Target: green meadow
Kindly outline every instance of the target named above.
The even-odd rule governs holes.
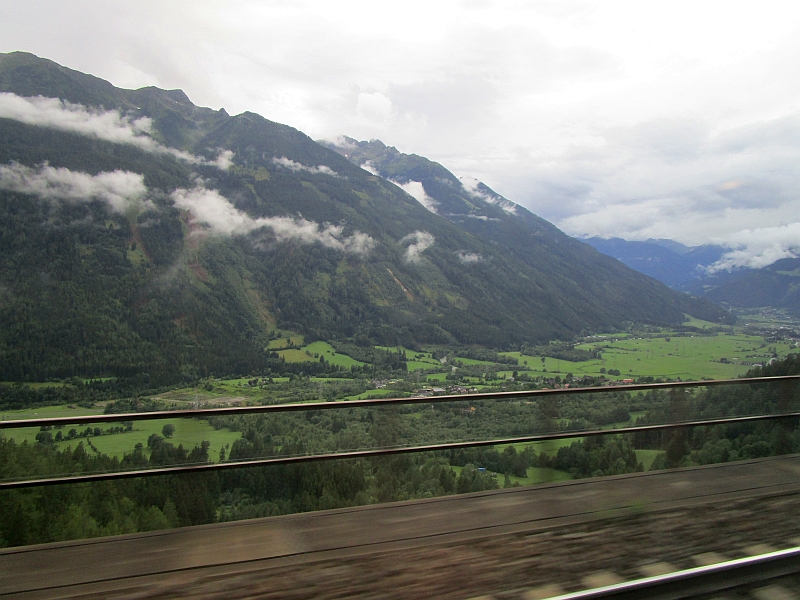
[[[406,358],[406,367],[409,372],[420,370],[425,370],[440,369],[444,367],[441,362],[433,357],[431,351],[416,351],[405,348],[401,346],[376,346],[377,349],[388,351],[395,353],[401,351],[403,352]]]
[[[299,349],[293,349],[279,350],[278,353],[286,362],[304,362],[319,361],[320,357],[324,357],[324,361],[334,365],[348,368],[352,366],[361,366],[365,364],[347,355],[339,353],[327,342],[316,341]]]
[[[270,341],[266,349],[272,350],[285,348],[289,346],[300,346],[303,344],[304,340],[303,336],[296,334],[290,333],[282,337]],[[287,344],[287,338],[289,341]]]
[[[386,398],[399,396],[396,391],[388,389],[371,389],[356,395],[346,396],[343,400],[359,400],[378,397],[386,397]]]
[[[576,345],[577,349],[602,352],[600,358],[579,362],[574,362],[548,357],[530,356],[515,352],[506,352],[502,354],[517,358],[522,368],[526,366],[538,375],[549,374],[565,374],[599,376],[602,370],[620,370],[618,378],[663,377],[699,380],[705,378],[717,379],[732,378],[743,375],[753,367],[751,363],[760,363],[772,359],[773,352],[782,358],[792,350],[788,342],[765,343],[761,337],[738,334],[720,333],[715,335],[678,337],[674,336],[614,338]]]
[[[160,435],[165,424],[172,423],[175,427],[174,435],[168,440],[176,446],[183,445],[188,451],[205,441],[210,442],[209,457],[214,462],[218,462],[220,449],[231,444],[241,437],[241,433],[223,429],[217,430],[206,421],[196,419],[186,418],[134,422],[132,431],[123,433],[107,434],[88,438],[99,452],[121,458],[126,453],[131,453],[137,443],[142,443],[146,450],[148,437],[154,433]],[[52,406],[29,410],[7,411],[1,414],[4,420],[11,420],[31,418],[49,418],[103,414],[103,408],[74,409],[64,406]],[[1,430],[0,435],[20,443],[26,441],[31,444],[36,443],[36,435],[41,430],[37,427]],[[84,437],[53,444],[57,448],[62,449],[70,446],[74,448],[82,440],[87,447]],[[85,430],[88,426],[66,425],[59,431],[65,433],[74,428],[80,432]],[[91,424],[92,428],[98,427],[104,430],[110,427],[117,426],[119,422]],[[58,430],[53,429],[51,433],[55,434]]]

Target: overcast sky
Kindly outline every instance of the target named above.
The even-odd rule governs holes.
[[[131,89],[148,85],[183,89],[196,104],[225,109],[232,115],[247,110],[296,127],[318,140],[344,134],[360,139],[378,138],[400,150],[436,159],[458,175],[471,175],[574,235],[672,238],[690,244],[726,241],[755,263],[800,252],[800,2],[612,1],[495,2],[490,0],[375,2],[214,1],[82,1],[0,0],[0,51],[26,50]]]

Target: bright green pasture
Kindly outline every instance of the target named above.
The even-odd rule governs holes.
[[[544,368],[549,373],[553,375],[563,375],[570,372],[576,375],[579,373],[572,367],[575,365],[588,365],[598,363],[597,369],[599,374],[599,368],[603,367],[602,361],[587,361],[578,363],[547,357],[542,362],[542,357],[526,355],[519,352],[502,352],[500,354],[518,359],[519,365],[516,370],[524,372],[526,369],[531,370],[541,375],[545,375]]]
[[[452,360],[453,363],[457,363],[459,362],[465,365],[484,365],[491,368],[495,363],[488,361],[466,358],[458,357],[454,357]]]
[[[317,341],[302,348],[313,354],[317,353],[321,356],[325,356],[325,361],[337,366],[347,367],[356,366],[363,366],[365,363],[356,360],[345,354],[337,353],[331,345],[325,342]]]
[[[1,420],[15,420],[39,418],[53,418],[102,414],[104,411],[104,407],[86,408],[79,407],[71,408],[65,405],[58,406],[49,406],[18,410],[11,410],[0,413]]]
[[[699,329],[708,329],[715,328],[719,327],[719,324],[711,322],[696,318],[684,313],[684,316],[687,320],[682,324],[685,326],[695,327]]]
[[[88,437],[100,453],[121,458],[126,453],[131,453],[137,443],[142,443],[146,449],[149,436],[154,433],[160,435],[164,425],[171,422],[175,427],[175,433],[168,441],[176,446],[181,444],[189,451],[203,441],[210,441],[209,457],[213,462],[218,462],[220,449],[226,445],[231,444],[241,437],[241,433],[224,429],[216,430],[208,422],[195,419],[170,419],[164,420],[142,421],[134,422],[134,429],[130,432]],[[2,435],[19,443],[26,440],[31,444],[35,443],[35,437],[40,428],[21,428],[23,429],[3,430]],[[81,440],[86,445],[84,437],[61,442],[55,445],[59,450],[70,446],[74,449]],[[74,426],[66,425],[60,430],[64,433],[73,428],[83,432],[87,426]],[[104,429],[118,425],[118,422],[90,425]],[[61,416],[53,413],[46,416]],[[51,430],[54,436],[57,430]],[[74,411],[70,416],[76,416]]]
[[[227,429],[215,430],[208,422],[196,419],[169,419],[167,420],[139,421],[135,422],[133,431],[89,438],[100,452],[121,458],[123,454],[132,452],[136,443],[140,442],[146,447],[148,437],[154,433],[161,435],[162,427],[169,422],[176,426],[175,433],[169,441],[176,446],[183,444],[185,448],[190,449],[204,441],[210,441],[209,455],[212,460],[217,461],[220,448],[227,444],[231,444],[242,435],[238,432],[234,432]],[[8,411],[2,413],[3,420],[11,420],[37,418],[50,418],[95,415],[103,413],[104,407],[88,408],[72,408],[63,405]],[[40,431],[39,427],[2,430],[1,435],[20,443],[25,440],[35,444],[35,436]],[[74,448],[83,437],[55,444],[59,449],[70,445]],[[66,425],[60,430],[64,433],[74,428],[81,432],[88,426]],[[104,429],[119,425],[119,421],[90,425]],[[58,430],[54,429],[50,431],[55,435]]]
[[[154,433],[160,435],[164,425],[171,422],[175,427],[175,433],[168,441],[177,447],[181,443],[185,449],[190,450],[204,441],[210,442],[209,453],[210,460],[217,462],[219,458],[219,452],[222,447],[228,444],[232,444],[241,437],[241,433],[224,429],[216,430],[208,422],[196,419],[171,419],[167,420],[159,420],[134,422],[134,430],[128,433],[99,436],[91,438],[92,442],[99,451],[108,455],[121,457],[124,453],[132,451],[136,443],[141,442],[146,448],[148,437]]]
[[[267,349],[275,349],[284,348],[288,345],[286,341],[287,337],[293,346],[302,346],[304,339],[302,335],[292,334],[273,340],[268,343]]]
[[[316,359],[312,356],[309,356],[304,350],[298,349],[290,349],[278,351],[278,354],[288,363],[317,361],[320,359]]]
[[[718,334],[711,336],[691,336],[683,337],[671,336],[669,342],[663,337],[618,339],[614,341],[607,340],[581,344],[575,347],[587,350],[602,349],[602,358],[579,362],[573,362],[546,357],[543,364],[541,357],[526,356],[518,352],[508,352],[503,354],[519,359],[521,367],[527,360],[529,369],[538,374],[544,374],[543,369],[552,375],[570,372],[577,376],[583,375],[600,376],[600,368],[617,369],[621,372],[620,378],[634,378],[645,376],[691,379],[710,378],[714,379],[731,378],[742,375],[753,367],[742,362],[758,363],[769,360],[773,355],[766,350],[773,346],[779,356],[784,356],[792,350],[788,342],[777,342],[765,344],[761,337],[738,334]],[[719,362],[722,358],[727,359],[729,364]]]
[[[254,378],[252,377],[244,377],[246,378],[228,379],[220,380],[214,383],[218,385],[236,386],[245,385]]]
[[[638,462],[642,463],[645,471],[649,470],[653,462],[658,455],[662,453],[662,451],[658,450],[643,449],[639,450],[635,450],[636,458]]]
[[[426,370],[439,369],[443,367],[443,365],[437,361],[433,362],[411,360],[406,362],[406,367],[409,372],[417,370]]]
[[[356,400],[367,399],[371,397],[398,397],[398,392],[394,390],[384,389],[371,389],[356,395],[346,396],[343,400]]]
[[[442,363],[438,360],[432,357],[432,353],[427,351],[416,351],[405,348],[401,346],[375,346],[375,348],[395,353],[402,351],[406,358],[406,367],[409,372],[417,370],[426,370],[442,368]]]
[[[425,377],[428,382],[438,382],[440,383],[446,381],[447,373],[437,373],[435,374],[430,374]]]
[[[571,474],[565,471],[551,468],[533,467],[527,468],[527,476],[522,478],[511,475],[509,477],[512,483],[518,483],[521,485],[526,485],[547,483],[571,480],[572,478]]]
[[[401,346],[375,346],[376,349],[397,353],[398,351],[402,351],[405,355],[407,361],[414,361],[427,362],[438,365],[440,364],[438,360],[433,358],[431,352],[427,351],[419,351],[411,350]]]
[[[69,385],[62,382],[0,382],[0,387],[4,386],[8,386],[19,385],[33,389],[60,388]]]
[[[503,452],[509,446],[514,446],[517,452],[520,453],[524,451],[526,447],[532,445],[537,454],[544,453],[550,456],[554,456],[561,447],[568,447],[575,441],[580,441],[584,438],[579,437],[575,438],[567,438],[537,442],[526,442],[495,445],[494,448],[499,452]]]
[[[326,342],[318,341],[310,344],[300,349],[292,349],[282,350],[277,353],[287,362],[304,362],[319,361],[319,357],[314,357],[315,352],[320,356],[324,356],[325,361],[337,366],[350,367],[354,365],[361,366],[366,363],[358,361],[347,355],[336,352],[334,348]]]
[[[599,342],[577,346],[584,349],[604,348],[601,361],[607,369],[620,369],[622,377],[655,376],[679,377],[683,379],[720,378],[730,378],[742,375],[754,367],[740,363],[768,361],[772,356],[766,349],[771,345],[779,356],[784,356],[791,350],[787,342],[765,344],[762,338],[740,334],[719,334],[713,336],[671,337],[669,343],[665,337],[645,338],[634,338],[612,342]],[[588,361],[584,363],[573,363],[580,366],[573,370],[574,374],[583,373],[586,368],[592,369],[597,368],[598,361]],[[726,359],[729,364],[721,363],[720,359]]]

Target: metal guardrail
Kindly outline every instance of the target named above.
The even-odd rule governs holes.
[[[438,451],[516,443],[526,443],[607,435],[614,435],[733,423],[800,418],[800,412],[786,412],[774,414],[732,417],[687,421],[612,429],[576,430],[519,437],[369,449],[334,453],[287,456],[215,463],[194,464],[127,471],[104,472],[0,482],[0,490],[83,482],[121,479],[150,476],[208,471],[342,459],[368,458],[408,453]],[[624,391],[748,384],[768,384],[800,380],[798,376],[788,376],[690,382],[660,383],[617,386],[500,392],[415,398],[399,398],[241,407],[160,411],[150,412],[18,420],[0,422],[0,429],[71,424],[103,423],[117,421],[149,420],[169,418],[203,417],[245,414],[336,409],[404,404],[427,404],[457,401],[506,400],[554,395]]]
[[[701,595],[714,593],[742,586],[751,585],[800,572],[800,548],[797,547],[752,557],[744,558],[676,572],[553,597],[549,600],[590,600],[601,599],[628,600],[670,600],[695,597]]]

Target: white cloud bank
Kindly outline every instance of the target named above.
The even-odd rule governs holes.
[[[327,225],[321,226],[317,223],[300,218],[277,217],[253,218],[235,208],[230,202],[217,191],[200,187],[175,190],[171,196],[176,207],[190,211],[195,221],[207,225],[213,233],[228,235],[243,234],[262,228],[269,228],[279,242],[293,240],[308,244],[318,242],[328,248],[355,254],[366,254],[375,247],[375,242],[367,233],[355,232],[349,236],[343,235],[343,226]]]
[[[161,145],[150,136],[152,132],[152,120],[148,117],[132,118],[114,110],[106,111],[90,108],[80,104],[75,104],[55,98],[35,97],[24,97],[9,93],[0,93],[0,117],[11,119],[30,125],[56,129],[119,144],[128,144],[149,152],[167,154],[190,163],[215,166],[225,171],[231,166],[234,153],[226,149],[213,161],[190,153]]]
[[[397,181],[389,179],[393,183],[398,186],[415,199],[424,207],[431,212],[436,213],[438,204],[433,198],[427,195],[421,182],[413,181],[409,181],[405,183],[401,183]]]
[[[218,192],[198,186],[192,189],[177,189],[170,195],[176,207],[190,211],[195,221],[205,224],[214,233],[225,235],[244,234],[265,227],[271,230],[278,241],[294,240],[308,244],[318,242],[328,248],[355,254],[366,254],[375,247],[375,241],[368,235],[361,232],[345,235],[343,226],[320,224],[300,218],[276,217],[254,219],[236,208]],[[34,195],[46,200],[81,202],[103,199],[115,212],[124,213],[133,208],[154,207],[147,197],[148,191],[141,174],[124,171],[103,172],[93,175],[61,167],[57,168],[45,164],[33,169],[16,162],[0,166],[0,189]]]
[[[98,199],[106,202],[113,210],[122,213],[133,206],[143,206],[150,203],[146,199],[147,190],[142,175],[126,171],[103,172],[93,175],[64,168],[55,168],[45,164],[37,168],[32,168],[16,163],[0,166],[0,189],[34,195],[49,200],[64,200],[78,202]]]
[[[732,251],[726,254],[716,263],[707,268],[707,272],[711,274],[724,270],[730,270],[741,267],[754,268],[762,268],[784,258],[794,258],[800,255],[800,223],[793,223],[789,225],[740,231],[735,236],[735,241],[729,241],[725,244],[735,247]]]
[[[335,177],[341,177],[333,170],[325,165],[319,165],[315,167],[309,167],[285,157],[278,158],[273,158],[272,162],[277,165],[286,168],[293,172],[299,172],[303,171],[315,174],[323,174]]]
[[[410,263],[415,263],[420,261],[422,252],[431,247],[435,241],[435,237],[431,234],[425,231],[418,230],[403,237],[400,241],[401,244],[411,242],[406,249],[405,256],[405,260]]]

